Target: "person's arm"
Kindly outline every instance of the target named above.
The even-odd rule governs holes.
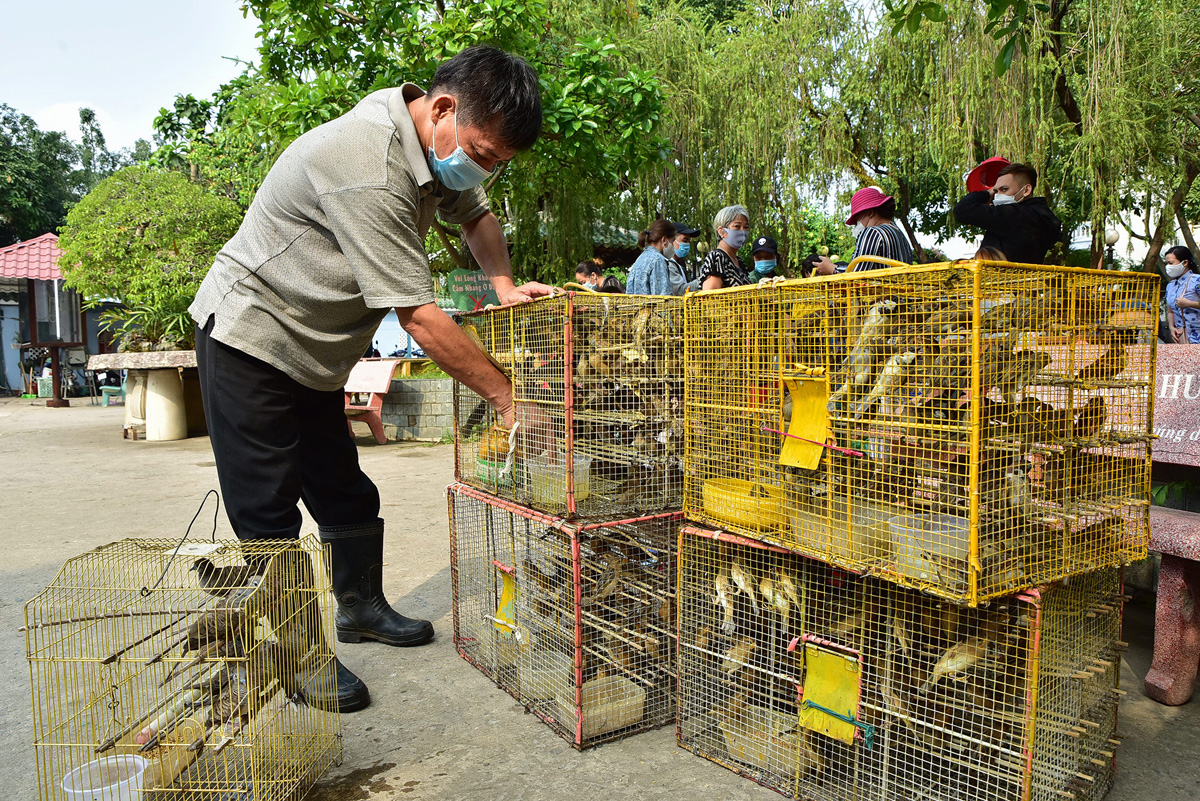
[[[702,282],[702,289],[706,290],[723,288],[725,284],[722,278],[715,273],[704,278]]]
[[[474,391],[491,404],[501,416],[506,427],[512,428],[513,416],[512,388],[508,379],[467,336],[451,318],[434,303],[411,307],[400,307],[395,309],[400,325],[420,346],[428,357],[449,375]]]
[[[518,287],[513,280],[511,264],[504,235],[498,220],[492,212],[488,211],[482,215],[462,224],[462,230],[470,250],[496,290],[497,296],[502,306],[552,294],[552,288],[541,283],[531,282]]]
[[[1013,208],[992,206],[992,196],[989,191],[983,190],[975,192],[970,192],[959,201],[954,208],[954,215],[960,223],[977,226],[985,230],[990,230],[998,225],[1004,225],[1009,218],[1004,214]]]
[[[1181,308],[1200,308],[1200,303],[1197,299],[1200,279],[1200,275],[1189,273],[1185,279],[1176,299],[1176,305]]]

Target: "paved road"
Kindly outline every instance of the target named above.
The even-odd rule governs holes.
[[[450,639],[450,595],[444,487],[452,478],[452,446],[380,445],[361,437],[359,450],[366,470],[379,483],[388,525],[386,588],[406,611],[435,619],[439,635],[433,645],[409,651],[370,644],[342,647],[339,654],[369,683],[375,703],[368,711],[344,718],[345,760],[309,796],[317,801],[348,801],[371,798],[607,801],[611,799],[768,799],[780,797],[676,747],[670,727],[578,754],[455,655]],[[179,537],[205,492],[217,484],[207,438],[166,443],[126,442],[119,436],[123,409],[79,405],[56,411],[22,400],[0,400],[0,623],[0,685],[11,691],[0,694],[0,754],[0,786],[6,799],[36,798],[24,636],[18,633],[24,602],[50,581],[63,560],[101,544],[130,536]],[[1120,773],[1112,801],[1193,801],[1200,796],[1200,701],[1170,710],[1141,695],[1141,680],[1149,666],[1153,597],[1131,604],[1125,636],[1132,646],[1124,665],[1120,731],[1126,742],[1118,753]],[[217,534],[232,536],[222,516]]]

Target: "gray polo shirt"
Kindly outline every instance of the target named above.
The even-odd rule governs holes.
[[[416,307],[435,300],[424,240],[436,213],[445,223],[468,223],[490,210],[482,188],[455,193],[433,180],[406,103],[425,94],[418,86],[407,84],[369,94],[345,115],[303,134],[284,151],[265,179],[235,236],[221,249],[188,311],[201,327],[215,314],[212,338],[277,367],[305,386],[320,390],[339,390],[390,307]]]

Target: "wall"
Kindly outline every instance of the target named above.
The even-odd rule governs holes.
[[[406,379],[393,379],[389,393],[384,398],[382,417],[388,438],[394,440],[413,440],[436,441],[453,432],[453,379]]]

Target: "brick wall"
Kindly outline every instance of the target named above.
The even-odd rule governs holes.
[[[388,438],[394,440],[415,440],[436,441],[453,431],[453,380],[448,378],[438,379],[393,379],[389,393],[385,396],[382,417]]]

